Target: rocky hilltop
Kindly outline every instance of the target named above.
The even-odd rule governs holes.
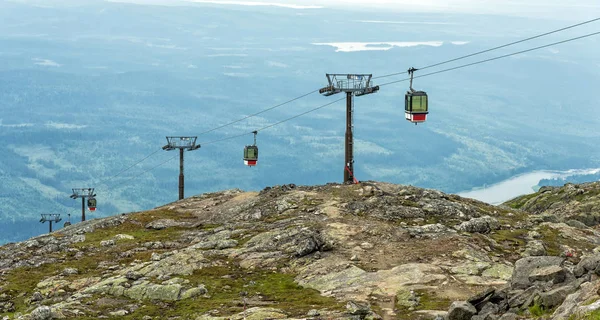
[[[433,190],[375,182],[365,182],[358,185],[331,184],[312,187],[278,186],[255,192],[232,190],[195,196],[151,210],[83,222],[22,242],[0,247],[0,319],[213,319],[448,319],[452,320],[567,319],[600,319],[600,279],[600,256],[596,249],[600,243],[600,233],[595,227],[595,198],[600,192],[598,184],[541,189],[538,193],[513,200],[499,207]]]

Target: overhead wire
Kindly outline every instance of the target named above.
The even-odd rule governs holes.
[[[444,61],[423,67],[417,68],[419,70],[423,70],[434,67],[457,61],[471,57],[503,48],[535,39],[570,29],[587,24],[598,21],[600,20],[600,18],[593,19],[565,27],[534,36],[502,45],[463,56]],[[406,70],[402,72],[399,72],[376,77],[372,79],[379,79],[398,75],[405,74]]]
[[[114,189],[114,188],[127,183],[151,171],[175,159],[178,155],[173,155],[175,156],[171,157],[164,161],[140,173],[124,181],[111,185],[109,189]]]
[[[328,103],[296,115],[285,119],[280,121],[266,126],[259,129],[244,133],[215,140],[200,144],[202,145],[206,145],[224,141],[229,140],[250,134],[251,134],[255,131],[259,132],[275,126],[283,123],[297,118],[307,114],[321,109],[343,100],[347,98],[343,97],[345,98],[338,99]]]
[[[275,109],[290,103],[298,100],[305,97],[317,92],[319,91],[317,90],[313,90],[309,92],[274,106],[255,113],[249,115],[239,119],[211,129],[209,130],[203,131],[197,135],[201,135],[212,132],[231,125],[242,121],[261,114]]]
[[[483,60],[446,69],[425,74],[421,75],[414,76],[413,78],[420,78],[433,75],[447,72],[471,66],[484,63],[501,59],[541,49],[565,43],[589,37],[600,34],[600,32],[595,32],[589,34],[556,42],[549,44],[536,47],[496,57]],[[404,79],[389,82],[379,85],[380,87],[392,84],[407,81],[411,78],[406,78]]]
[[[96,183],[98,185],[109,181],[113,179],[123,173],[127,171],[146,160],[155,154],[162,150],[162,148],[159,149],[151,153],[140,160],[131,165],[115,174],[111,176]]]

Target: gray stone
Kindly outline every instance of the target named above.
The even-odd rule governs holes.
[[[347,312],[351,315],[361,315],[365,316],[371,312],[370,305],[367,303],[362,303],[353,301],[349,301],[346,306]]]
[[[32,320],[51,320],[52,318],[52,312],[50,307],[46,306],[40,306],[31,312],[30,316]]]
[[[466,301],[474,306],[476,306],[486,301],[493,296],[496,290],[494,288],[490,288],[473,296],[468,299]]]
[[[447,317],[448,320],[470,320],[477,312],[476,308],[471,304],[465,301],[456,301],[452,303],[449,309]]]
[[[100,242],[100,245],[104,247],[113,246],[116,244],[115,240],[111,240],[113,239],[109,240],[105,240]]]
[[[485,216],[480,218],[473,218],[470,220],[462,223],[456,227],[460,231],[472,233],[487,233],[493,230],[497,230],[499,227],[499,223],[496,219],[489,216]]]
[[[146,224],[145,228],[148,229],[161,230],[166,228],[180,226],[185,225],[185,223],[179,222],[172,219],[158,219]]]
[[[582,222],[580,221],[571,219],[571,220],[566,221],[566,224],[572,227],[577,228],[584,229],[588,228],[588,226]]]
[[[72,275],[77,275],[79,273],[78,269],[74,268],[65,268],[62,272],[61,274],[65,276]]]
[[[531,272],[529,276],[529,281],[533,283],[534,282],[539,281],[544,282],[551,281],[556,284],[556,283],[560,283],[564,282],[566,275],[566,271],[562,268],[558,266],[547,266],[549,267],[544,267],[536,269]]]
[[[31,298],[31,301],[34,302],[42,301],[44,299],[43,295],[39,292],[34,292]]]
[[[498,320],[517,320],[518,317],[517,314],[513,313],[505,313],[505,314],[501,316]]]
[[[540,294],[540,304],[548,309],[561,305],[568,295],[576,290],[571,286],[564,286],[559,288],[546,292]]]
[[[596,270],[600,265],[600,254],[595,254],[593,255],[589,255],[582,257],[581,261],[579,262],[573,271],[573,272],[576,277],[580,277],[584,275],[586,273],[590,271]]]
[[[133,236],[125,234],[118,234],[114,236],[113,239],[118,240],[133,240],[134,238]]]
[[[125,278],[129,279],[127,280],[131,280],[135,281],[143,277],[144,276],[140,273],[135,271],[130,271],[132,270],[126,272],[128,273],[125,274]]]
[[[509,308],[519,308],[523,306],[533,299],[537,295],[539,291],[536,287],[530,287],[525,290],[520,290],[517,292],[512,292],[508,295],[511,297],[508,301]]]
[[[560,266],[564,260],[564,258],[553,256],[540,256],[538,257],[527,257],[520,259],[516,262],[511,281],[511,287],[514,289],[524,289],[530,287],[531,283],[529,279],[529,275],[535,270],[541,268],[552,266]]]
[[[499,313],[499,306],[489,301],[488,301],[481,304],[479,310],[478,314],[484,316],[484,317],[490,315]]]
[[[523,254],[525,256],[543,256],[547,255],[547,251],[542,240],[532,240],[527,243],[526,248]]]
[[[117,317],[122,317],[130,313],[126,310],[119,310],[117,311],[112,312],[108,313],[112,316]]]
[[[199,287],[189,289],[185,291],[181,294],[181,300],[192,298],[203,295],[207,293],[207,290],[204,285],[200,285]]]
[[[320,315],[320,312],[319,311],[315,309],[311,309],[307,314],[308,317],[316,317]]]

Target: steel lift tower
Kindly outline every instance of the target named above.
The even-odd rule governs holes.
[[[81,198],[82,200],[82,222],[86,220],[85,211],[86,198],[92,198],[96,196],[96,194],[94,194],[94,188],[72,188],[73,194],[69,197],[73,199]]]
[[[356,183],[357,181],[354,176],[354,172],[353,165],[354,161],[353,156],[353,113],[354,109],[353,100],[353,96],[360,96],[374,93],[379,91],[379,86],[373,86],[371,79],[373,74],[326,74],[328,82],[327,86],[318,91],[325,96],[330,96],[342,92],[346,93],[346,122],[345,145],[344,183]]]
[[[179,149],[180,153],[180,164],[179,187],[179,200],[184,199],[184,150],[192,151],[200,148],[202,146],[196,144],[197,136],[190,137],[176,136],[166,137],[168,144],[162,147],[163,150],[169,151]]]
[[[49,233],[53,232],[52,231],[52,223],[55,222],[57,223],[61,221],[60,214],[41,214],[42,218],[40,220],[41,223],[48,222],[49,222]]]

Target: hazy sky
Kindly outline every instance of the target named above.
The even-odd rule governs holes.
[[[444,12],[479,13],[536,17],[550,17],[559,19],[580,21],[600,16],[600,0],[575,0],[571,1],[561,0],[250,0],[117,0],[106,0],[118,2],[134,2],[138,3],[172,5],[184,2],[200,2],[221,3],[229,5],[239,5],[243,3],[251,5],[280,5],[298,8],[317,6],[353,8],[359,10],[366,8],[407,11]]]

